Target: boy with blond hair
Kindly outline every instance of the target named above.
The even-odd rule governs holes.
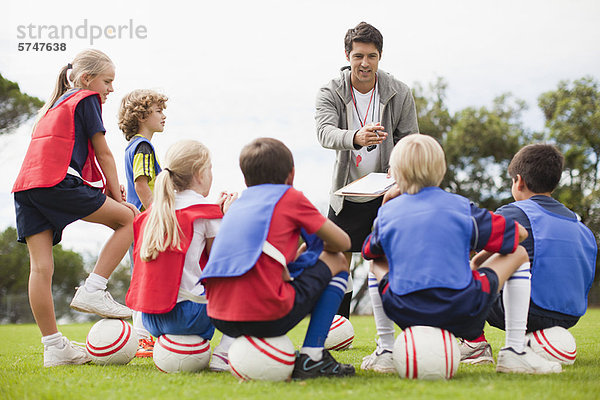
[[[458,337],[474,340],[482,331],[486,318],[499,290],[511,276],[525,274],[529,269],[527,253],[519,243],[527,237],[527,230],[512,220],[477,207],[464,197],[446,192],[439,187],[446,170],[444,152],[438,142],[430,136],[415,134],[402,138],[392,152],[390,160],[391,172],[397,183],[385,196],[372,231],[363,246],[363,257],[373,260],[371,269],[377,279],[385,313],[402,329],[416,325],[435,326],[449,331]],[[497,372],[553,373],[561,371],[561,365],[543,359],[524,346],[525,329],[515,329],[507,337],[508,346],[499,351]],[[469,251],[486,249],[490,256],[482,266],[472,271],[469,262]],[[511,313],[527,312],[527,304],[511,302]],[[513,323],[509,316],[507,325]]]

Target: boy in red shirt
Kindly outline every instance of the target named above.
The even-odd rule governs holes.
[[[222,222],[221,228],[213,244],[210,257],[201,278],[205,286],[208,302],[208,314],[216,328],[230,337],[245,335],[259,337],[274,337],[284,335],[310,313],[311,319],[303,346],[296,360],[292,378],[304,379],[322,376],[342,376],[353,375],[355,371],[352,365],[338,363],[323,346],[333,319],[344,295],[348,277],[348,269],[342,252],[350,248],[350,240],[346,233],[322,215],[303,194],[292,187],[295,171],[291,152],[281,141],[270,138],[259,138],[244,147],[240,156],[240,166],[248,187],[231,207]],[[298,242],[302,231],[307,245],[298,251]]]

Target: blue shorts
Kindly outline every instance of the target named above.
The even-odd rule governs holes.
[[[580,317],[569,315],[540,308],[532,302],[530,302],[527,325],[527,332],[531,332],[556,326],[560,326],[566,329],[568,329],[572,327],[579,321]],[[490,325],[505,331],[505,318],[504,307],[502,299],[502,295],[501,294],[492,306],[489,314],[487,320]]]
[[[205,339],[210,340],[214,333],[215,328],[206,313],[206,305],[187,301],[183,301],[177,303],[171,311],[161,314],[154,314],[142,313],[142,322],[144,326],[154,337],[158,337],[164,334],[185,335],[197,335]]]
[[[316,264],[311,267],[307,268],[291,282],[295,292],[295,298],[292,310],[285,316],[279,319],[270,321],[226,321],[210,318],[218,330],[231,337],[238,337],[244,335],[259,337],[275,337],[284,335],[294,327],[311,312],[332,278],[331,272],[328,266],[322,261],[318,260]]]
[[[435,288],[422,290],[400,296],[393,293],[389,287],[388,274],[384,276],[379,285],[379,289],[385,313],[402,329],[417,325],[433,326],[448,330],[456,336],[469,340],[475,339],[481,335],[490,309],[498,296],[498,278],[495,272],[488,268],[481,268],[473,272],[473,281],[464,289],[457,290],[444,288]]]
[[[67,174],[63,181],[50,188],[36,188],[14,193],[14,198],[18,237],[18,242],[25,243],[27,237],[47,230],[53,230],[53,244],[57,245],[61,241],[63,229],[71,223],[88,216],[100,208],[106,200],[106,195],[99,189],[85,185],[80,178]]]

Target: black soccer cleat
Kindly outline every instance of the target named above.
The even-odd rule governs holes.
[[[293,372],[292,373],[292,379],[301,380],[322,377],[342,377],[355,375],[355,369],[353,365],[349,364],[344,364],[337,362],[327,350],[323,350],[323,356],[321,360],[315,362],[306,354],[299,354],[296,358]]]

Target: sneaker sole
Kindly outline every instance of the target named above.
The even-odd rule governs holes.
[[[522,368],[510,368],[499,365],[496,367],[496,371],[502,373],[515,373],[541,375],[557,373],[563,372],[561,371],[546,371],[548,372],[540,371],[532,371]]]
[[[86,313],[95,314],[104,318],[119,319],[130,319],[132,316],[132,314],[126,315],[122,315],[110,314],[102,313],[88,309],[78,306],[70,305],[71,308],[77,311]]]
[[[494,362],[493,358],[479,358],[475,359],[469,359],[461,360],[461,364],[462,363],[473,365],[479,365],[494,364]]]
[[[69,362],[65,361],[53,363],[48,363],[44,362],[44,367],[51,367],[67,365],[81,365],[89,363],[93,360],[90,359],[88,360],[83,360],[79,362]]]

